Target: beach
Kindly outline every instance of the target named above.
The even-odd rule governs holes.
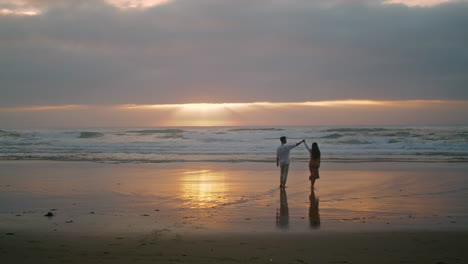
[[[178,263],[377,263],[466,263],[468,256],[464,249],[468,243],[468,192],[467,163],[366,162],[346,163],[324,162],[314,191],[309,188],[307,162],[293,162],[285,191],[279,189],[279,172],[274,163],[243,162],[121,163],[63,162],[53,161],[0,161],[0,207],[1,257],[9,263]],[[53,216],[43,216],[50,212]]]
[[[468,264],[468,34],[468,0],[385,0],[377,1],[195,0],[39,0],[0,0],[0,264],[111,264],[144,263],[379,264]]]

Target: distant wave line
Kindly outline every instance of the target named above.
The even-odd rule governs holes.
[[[156,163],[229,163],[243,163],[247,162],[258,163],[273,163],[273,159],[263,157],[258,159],[252,158],[213,158],[191,159],[178,158],[160,159],[141,159],[123,158],[87,156],[80,153],[56,153],[60,155],[37,155],[37,153],[25,153],[24,155],[8,154],[5,153],[0,156],[0,161],[15,160],[31,160],[54,161],[94,162],[101,163],[109,163],[122,164],[133,163],[137,164]],[[390,163],[394,162],[401,163],[467,163],[468,161],[465,157],[447,157],[439,159],[432,159],[428,157],[424,158],[396,157],[391,157],[381,158],[377,157],[361,158],[327,158],[321,162],[334,163]],[[294,158],[295,162],[307,162],[308,158]],[[92,155],[96,153],[88,153]]]

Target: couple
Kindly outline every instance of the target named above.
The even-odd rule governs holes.
[[[316,179],[319,179],[319,174],[318,170],[320,166],[320,162],[321,154],[317,144],[315,141],[312,145],[312,149],[309,148],[305,140],[303,140],[295,144],[287,144],[287,140],[285,136],[280,137],[281,145],[277,149],[277,166],[280,166],[281,170],[280,179],[280,188],[285,188],[287,178],[288,174],[290,160],[289,158],[290,150],[296,147],[302,143],[304,143],[310,154],[309,168],[310,172],[309,180],[311,181],[311,186],[313,189]]]

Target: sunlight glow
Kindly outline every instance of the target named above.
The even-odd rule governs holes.
[[[224,175],[220,172],[216,173],[210,170],[200,170],[196,171],[188,171],[182,175],[181,184],[180,188],[183,195],[183,199],[190,201],[185,205],[189,208],[210,208],[214,206],[217,206],[225,202],[223,198],[228,191],[228,187],[225,182]]]
[[[382,105],[389,104],[390,101],[357,100],[337,100],[335,101],[318,101],[296,102],[263,102],[241,103],[200,103],[178,104],[169,104],[147,105],[124,105],[120,106],[121,108],[132,109],[181,109],[189,111],[207,112],[219,110],[227,108],[232,109],[239,109],[253,107],[276,107],[299,106],[335,106],[358,105]]]
[[[120,9],[145,9],[150,8],[156,6],[163,5],[172,2],[172,0],[106,0],[108,3]]]
[[[280,118],[281,113],[296,111],[297,115],[302,115],[307,112],[312,113],[319,111],[345,111],[350,113],[350,111],[365,111],[372,113],[375,111],[390,111],[390,109],[418,109],[424,107],[433,107],[434,105],[445,104],[468,103],[464,101],[419,100],[397,101],[357,100],[348,100],[322,101],[292,102],[262,102],[240,103],[200,103],[178,104],[138,105],[121,105],[116,107],[120,109],[146,111],[165,112],[165,119],[151,125],[176,126],[234,126],[243,125],[247,119],[255,118],[259,118],[258,125],[267,123]],[[291,116],[286,118],[291,121],[296,116]],[[367,122],[364,120],[359,122]]]
[[[244,107],[250,104],[258,104],[256,103],[190,103],[186,104],[167,104],[145,105],[124,105],[120,106],[121,108],[134,109],[184,109],[189,111],[193,111],[206,112],[219,110],[225,108],[231,108]]]
[[[387,105],[390,103],[383,101],[361,100],[341,100],[339,101],[291,102],[262,102],[240,103],[200,103],[178,104],[141,105],[125,105],[119,106],[120,108],[138,110],[169,110],[166,120],[162,125],[167,126],[176,126],[180,125],[191,126],[232,126],[241,125],[241,114],[246,112],[265,111],[276,109],[304,107],[341,107],[364,106],[374,105],[373,106]]]
[[[468,101],[434,100],[413,100],[389,101],[367,100],[338,100],[334,101],[278,102],[217,103],[160,104],[148,105],[137,105],[133,104],[121,105],[74,105],[52,106],[31,106],[0,108],[0,121],[15,118],[19,120],[23,118],[35,116],[30,123],[41,117],[51,122],[79,124],[67,118],[70,115],[81,118],[80,124],[90,126],[122,126],[127,125],[138,126],[266,126],[278,124],[287,125],[358,125],[385,124],[390,125],[415,124],[467,124],[464,118],[468,113]],[[18,120],[17,124],[22,124]]]

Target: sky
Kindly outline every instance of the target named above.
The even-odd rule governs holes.
[[[467,124],[468,104],[468,1],[432,0],[121,0],[0,0],[0,129],[12,127],[42,127],[232,125],[453,125]]]

